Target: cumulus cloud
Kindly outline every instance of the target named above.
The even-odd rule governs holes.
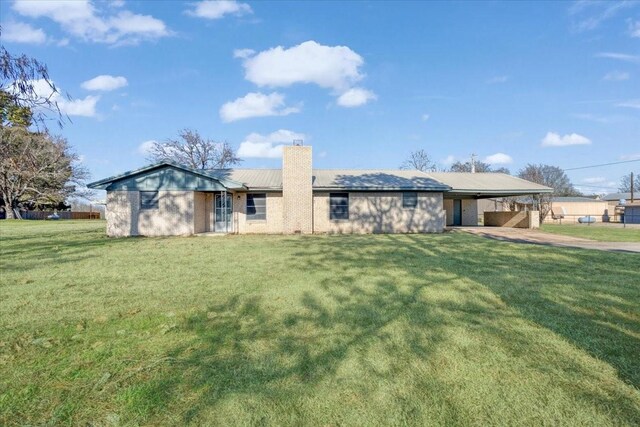
[[[452,155],[448,155],[446,158],[441,161],[442,164],[447,165],[451,165],[457,161],[456,157]]]
[[[114,7],[107,7],[106,11],[95,7],[93,3],[87,0],[71,1],[52,0],[48,1],[15,0],[12,8],[21,15],[32,18],[48,18],[59,24],[65,32],[86,41],[113,44],[134,44],[144,40],[154,40],[171,34],[164,22],[149,15],[135,14],[127,10],[120,10],[114,13]]]
[[[252,13],[252,9],[248,4],[239,2],[234,0],[205,0],[192,4],[192,9],[188,9],[185,13],[188,15],[196,17],[215,20],[223,18],[226,15],[231,15],[240,16]]]
[[[151,152],[152,147],[158,142],[155,140],[148,140],[143,142],[139,145],[137,149],[137,153],[142,155],[144,156],[148,156]]]
[[[329,88],[341,93],[347,90],[356,82],[365,76],[359,71],[364,62],[363,58],[347,46],[326,46],[313,41],[307,41],[287,49],[279,46],[246,57],[243,62],[245,70],[245,78],[258,86],[285,87],[298,83],[312,83],[324,88]]]
[[[338,97],[337,101],[337,105],[349,108],[356,107],[366,104],[368,101],[377,99],[377,96],[371,91],[361,88],[353,88],[348,90]]]
[[[583,145],[591,144],[591,140],[583,136],[576,133],[567,134],[562,136],[557,133],[553,132],[548,132],[545,137],[541,141],[541,146],[553,146],[555,147],[560,146]]]
[[[308,140],[307,135],[287,130],[282,129],[266,135],[256,133],[250,133],[240,145],[238,151],[238,156],[242,158],[278,158],[282,157],[282,150],[283,146],[292,144],[294,140]]]
[[[609,81],[622,81],[627,80],[630,78],[630,74],[627,72],[614,71],[607,73],[603,78],[604,80]]]
[[[47,82],[43,79],[31,81],[33,88],[33,96],[34,100],[48,99],[56,103],[61,112],[70,116],[97,117],[96,108],[97,103],[101,97],[91,95],[81,99],[74,99],[70,100],[65,98],[60,95],[61,90],[58,87],[58,92],[54,92]]]
[[[252,92],[242,97],[224,104],[219,111],[219,115],[224,122],[230,122],[253,117],[280,116],[296,113],[300,111],[300,107],[287,107],[285,103],[284,95],[276,92],[267,95],[259,92]]]
[[[47,39],[45,32],[41,29],[32,27],[32,26],[26,23],[14,22],[7,22],[2,25],[2,36],[3,40],[16,43],[39,44],[45,43]]]
[[[244,59],[249,57],[255,54],[255,50],[246,48],[244,49],[238,49],[234,50],[233,54],[234,58],[239,58]]]
[[[421,120],[424,122],[428,121],[430,118],[430,114],[426,114],[426,113],[421,116]]]
[[[636,63],[640,63],[640,55],[635,55],[623,53],[611,52],[602,52],[594,55],[599,58],[604,58],[617,60],[627,62]]]
[[[100,75],[92,79],[86,81],[81,84],[81,87],[87,90],[96,91],[110,91],[127,86],[128,85],[127,78],[120,76]]]
[[[495,153],[495,154],[487,156],[484,160],[484,162],[490,164],[490,165],[509,164],[513,162],[513,161],[512,157],[506,154],[502,153]]]

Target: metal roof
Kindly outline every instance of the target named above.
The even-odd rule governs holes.
[[[325,190],[400,191],[404,190],[445,192],[472,195],[477,194],[497,196],[553,192],[551,188],[547,187],[505,174],[497,173],[465,173],[449,172],[427,173],[416,170],[376,169],[313,169],[312,185],[315,190]],[[282,169],[221,169],[197,170],[169,162],[162,162],[89,184],[90,188],[105,188],[112,183],[129,177],[150,172],[161,167],[172,167],[203,177],[216,180],[229,189],[267,190],[282,190]]]
[[[606,194],[603,198],[602,196],[602,200],[609,201],[619,201],[620,199],[624,199],[626,200],[631,198],[631,194],[632,193],[629,192],[625,193],[612,193]],[[640,194],[636,194],[634,191],[634,196],[637,196],[634,198],[639,198]]]
[[[411,190],[434,191],[448,191],[449,187],[436,180],[425,173],[415,170],[352,170],[342,169],[338,170],[318,169],[312,169],[312,184],[314,189],[371,190]],[[218,176],[240,182],[250,189],[282,189],[282,169],[222,169],[218,170],[208,170],[207,173],[212,176]]]
[[[540,193],[550,193],[554,189],[503,173],[472,173],[450,172],[432,172],[428,174],[437,180],[451,187],[451,191],[455,193],[489,193],[495,195],[510,195]]]
[[[447,191],[451,188],[426,173],[416,170],[341,170],[336,170],[314,169],[313,172],[314,177],[313,184],[314,189],[377,190],[411,190],[434,191]]]
[[[117,175],[100,180],[87,184],[87,188],[98,189],[105,189],[112,183],[136,176],[152,172],[152,171],[163,168],[174,168],[206,179],[219,181],[225,188],[232,189],[242,189],[243,187],[242,183],[225,176],[213,176],[204,170],[195,169],[179,164],[168,161],[163,161]]]

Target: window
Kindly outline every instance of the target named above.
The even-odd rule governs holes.
[[[418,197],[417,192],[403,192],[402,195],[402,204],[403,208],[407,208],[412,209],[417,207]]]
[[[266,220],[266,194],[262,193],[263,194],[247,194],[246,205],[246,214],[248,220]]]
[[[156,191],[140,191],[140,210],[155,209],[159,209],[159,193]]]
[[[330,193],[330,220],[349,220],[349,193]]]

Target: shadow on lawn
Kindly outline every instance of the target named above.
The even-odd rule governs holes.
[[[549,330],[616,368],[621,379],[640,388],[640,360],[633,355],[640,354],[640,325],[637,318],[626,315],[638,301],[640,275],[631,265],[633,255],[610,257],[602,264],[600,252],[542,248],[498,244],[474,237],[465,238],[442,236],[436,240],[423,236],[338,236],[308,240],[304,237],[284,240],[278,244],[289,245],[293,255],[291,269],[329,272],[315,291],[304,293],[284,316],[273,315],[265,303],[253,296],[236,296],[188,319],[185,326],[196,338],[167,355],[176,360],[152,384],[149,394],[160,397],[151,411],[158,410],[182,392],[192,393],[190,409],[182,415],[184,422],[194,422],[203,411],[209,410],[224,399],[238,394],[288,402],[308,392],[308,386],[336,377],[343,361],[356,358],[365,375],[393,381],[411,369],[410,360],[430,358],[446,338],[448,327],[476,327],[493,336],[514,358],[541,352],[521,324],[520,316]],[[632,397],[612,388],[606,397],[576,383],[566,383],[567,393],[580,395],[607,408],[614,402],[622,418],[630,424],[637,409]],[[571,372],[567,377],[596,378],[580,360],[575,360],[553,348],[544,348],[557,366],[545,366],[545,359],[530,359],[536,369],[547,373],[551,368]],[[440,302],[424,300],[424,292],[436,286],[455,287],[468,299]],[[369,364],[364,355],[375,348],[377,359],[390,360],[387,370]],[[481,292],[487,289],[507,305],[502,308]],[[514,317],[513,329],[498,326],[510,316]],[[365,285],[357,279],[370,274],[373,280]],[[473,284],[461,288],[457,282],[462,278]],[[399,275],[406,279],[401,287],[396,279]],[[328,275],[341,270],[341,275]]]

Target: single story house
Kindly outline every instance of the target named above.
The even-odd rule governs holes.
[[[312,169],[312,147],[294,145],[283,147],[283,169],[235,169],[197,170],[169,162],[163,162],[89,184],[89,188],[107,190],[106,220],[108,236],[145,236],[185,235],[211,232],[234,233],[282,233],[286,234],[337,233],[413,233],[442,232],[446,226],[465,225],[478,225],[478,199],[552,192],[550,188],[504,174],[492,173],[426,173],[415,170],[334,170]]]

